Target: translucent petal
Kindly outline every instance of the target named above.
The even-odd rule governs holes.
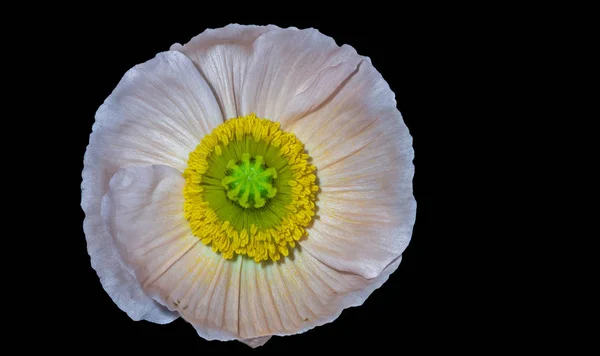
[[[115,89],[96,113],[96,119],[84,159],[81,205],[85,213],[84,228],[92,266],[96,271],[104,288],[116,304],[134,320],[143,319],[160,323],[171,322],[177,315],[169,312],[143,293],[133,275],[123,267],[114,249],[114,243],[101,221],[100,202],[107,190],[109,180],[119,168],[149,164],[164,164],[183,170],[189,153],[204,135],[222,121],[217,103],[209,87],[199,74],[191,61],[179,52],[165,52],[127,72]]]

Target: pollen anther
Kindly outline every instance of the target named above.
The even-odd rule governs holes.
[[[281,131],[279,123],[251,115],[230,119],[218,126],[209,134],[205,136],[195,150],[190,154],[184,176],[186,180],[184,188],[184,212],[194,235],[225,258],[230,259],[237,255],[245,255],[257,262],[269,260],[276,261],[288,255],[296,242],[306,235],[306,228],[315,214],[315,201],[318,190],[316,183],[315,166],[308,163],[310,157],[304,151],[304,146],[293,134]]]

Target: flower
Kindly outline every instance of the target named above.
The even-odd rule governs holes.
[[[81,205],[85,213],[84,229],[92,265],[111,299],[132,319],[164,324],[181,317],[194,326],[200,336],[209,340],[239,340],[253,347],[263,345],[272,335],[292,335],[335,320],[345,308],[359,305],[399,267],[402,254],[411,238],[417,205],[412,193],[413,161],[412,139],[399,111],[392,91],[367,57],[359,56],[351,46],[337,46],[334,40],[313,29],[233,25],[203,32],[184,45],[178,44],[129,70],[98,110],[84,159]]]

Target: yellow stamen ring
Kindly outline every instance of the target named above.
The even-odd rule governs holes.
[[[316,194],[319,189],[316,183],[315,166],[308,163],[309,157],[304,151],[304,146],[293,134],[282,131],[279,123],[251,115],[230,119],[219,125],[209,134],[205,136],[189,157],[187,167],[183,174],[186,181],[184,188],[184,212],[194,234],[204,243],[228,260],[237,255],[245,255],[257,262],[269,260],[278,261],[282,256],[289,256],[289,251],[306,233],[305,229],[314,216]]]

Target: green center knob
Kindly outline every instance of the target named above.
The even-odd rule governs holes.
[[[228,198],[245,208],[258,208],[263,207],[266,203],[266,198],[273,198],[278,190],[272,186],[272,182],[278,176],[274,168],[268,168],[264,165],[262,156],[257,156],[251,159],[249,153],[243,153],[241,161],[229,160],[227,165],[228,173],[221,181],[222,186],[226,189]]]

